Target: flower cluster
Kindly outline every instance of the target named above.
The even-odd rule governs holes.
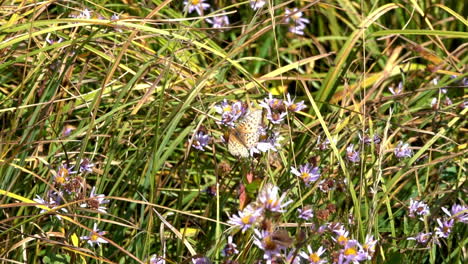
[[[320,235],[320,240],[324,240],[324,235],[334,241],[334,245],[329,243],[325,246],[319,246],[317,250],[313,250],[313,245],[307,245],[304,241],[300,243],[294,239],[300,239],[301,235],[294,237],[290,236],[287,230],[279,227],[278,220],[278,215],[285,212],[287,207],[292,201],[286,199],[286,193],[281,194],[278,187],[268,183],[260,192],[255,202],[251,203],[242,211],[235,216],[231,217],[228,223],[240,229],[243,234],[251,234],[246,230],[253,229],[253,235],[254,243],[262,252],[263,259],[268,263],[276,263],[281,259],[285,259],[291,263],[301,263],[301,258],[308,263],[327,263],[331,257],[333,263],[357,263],[372,259],[375,252],[377,242],[372,235],[367,235],[363,244],[352,238],[349,233],[341,223],[326,223],[318,228],[312,227],[311,231]],[[303,220],[307,221],[311,221],[314,216],[313,210],[309,205],[302,208],[298,208],[298,217]],[[228,251],[237,253],[237,245],[232,245],[232,238],[229,238],[227,246],[223,252]],[[299,248],[294,249],[292,245],[305,245],[308,251],[303,251]],[[302,167],[308,169],[311,167],[307,164]]]
[[[47,192],[46,199],[36,194],[34,201],[43,206],[46,206],[52,210],[52,212],[41,207],[40,213],[48,212],[53,214],[61,221],[62,217],[56,209],[60,208],[59,212],[68,213],[70,209],[87,208],[93,212],[105,214],[107,211],[106,205],[110,201],[105,199],[105,194],[96,194],[96,187],[92,187],[88,198],[86,195],[87,186],[85,177],[86,173],[91,173],[93,170],[94,164],[89,161],[89,159],[83,158],[79,164],[78,171],[73,170],[74,166],[67,163],[59,166],[56,172],[53,172],[53,178],[54,190],[50,190]],[[97,229],[97,224],[94,224],[93,231],[87,236],[82,236],[81,239],[86,241],[92,246],[102,243],[107,243],[107,241],[101,237],[106,233]],[[64,201],[68,201],[71,205],[64,208],[67,204],[64,204]],[[77,201],[79,207],[73,205],[73,201]]]
[[[243,233],[249,229],[255,227],[254,232],[255,233],[254,242],[264,253],[264,257],[267,261],[271,261],[275,257],[279,255],[281,251],[285,249],[285,245],[277,241],[276,235],[279,234],[271,224],[265,224],[272,215],[276,215],[285,212],[285,208],[292,203],[292,200],[286,200],[286,193],[279,195],[280,191],[278,187],[271,184],[266,184],[259,194],[256,201],[250,204],[242,211],[238,212],[238,215],[231,217],[228,223],[240,229]],[[284,237],[288,237],[286,233]],[[264,222],[261,225],[260,222]]]
[[[408,237],[407,240],[413,240],[420,244],[425,245],[431,240],[438,244],[440,238],[448,238],[452,231],[455,223],[459,222],[464,224],[468,223],[468,209],[465,205],[453,204],[450,210],[450,212],[446,207],[442,207],[442,211],[449,217],[440,217],[436,219],[436,226],[432,232],[419,232],[416,236],[412,237]],[[423,202],[417,201],[410,199],[410,208],[409,217],[415,217],[415,215],[424,216],[429,214],[429,209],[428,205]]]

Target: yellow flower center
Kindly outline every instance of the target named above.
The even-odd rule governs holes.
[[[340,235],[337,240],[338,240],[338,243],[341,244],[347,244],[345,243],[349,240],[344,236]]]
[[[278,200],[274,200],[270,199],[267,201],[267,205],[269,205],[271,207],[277,207],[278,203]]]
[[[90,240],[93,241],[97,241],[99,237],[96,233],[92,233],[90,237]]]
[[[294,20],[298,20],[300,18],[299,13],[296,13],[292,16],[290,17]]]
[[[348,248],[344,251],[344,253],[346,256],[352,255],[356,255],[357,253],[357,252],[356,248],[352,247]]]
[[[201,0],[193,0],[191,1],[192,5],[198,5],[200,1]]]
[[[232,107],[229,105],[228,105],[223,108],[223,112],[231,112],[232,111]]]
[[[59,176],[58,175],[55,179],[56,183],[60,184],[64,184],[66,180],[65,181],[65,177]]]
[[[251,215],[247,215],[243,217],[242,216],[241,220],[243,224],[247,224],[250,223]]]
[[[58,174],[59,175],[62,177],[64,177],[68,176],[69,173],[68,169],[67,169],[63,167],[59,169]]]
[[[302,172],[301,174],[301,178],[304,179],[310,178],[309,177],[309,173],[305,172]]]
[[[313,253],[309,255],[309,260],[313,262],[318,262],[320,261],[320,257],[315,253]]]

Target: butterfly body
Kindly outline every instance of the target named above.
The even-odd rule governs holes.
[[[250,157],[250,149],[256,146],[259,140],[260,135],[259,131],[262,121],[262,110],[252,110],[245,115],[245,116],[236,127],[232,129],[229,136],[228,145],[228,149],[231,154],[235,156],[246,157]]]

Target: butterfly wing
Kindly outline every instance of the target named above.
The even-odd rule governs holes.
[[[248,157],[250,153],[250,149],[255,146],[258,142],[259,138],[259,129],[261,124],[262,118],[262,110],[255,110],[246,114],[246,115],[238,125],[231,132],[229,137],[228,148],[231,154],[235,156]]]
[[[233,129],[230,134],[229,138],[228,147],[229,152],[234,156],[247,157],[249,156],[249,151],[244,142],[242,141],[241,136],[237,130],[238,129]]]

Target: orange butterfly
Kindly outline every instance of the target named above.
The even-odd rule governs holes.
[[[256,146],[259,140],[260,134],[259,130],[261,125],[262,119],[262,110],[257,109],[248,112],[235,128],[231,130],[229,137],[228,144],[228,149],[231,154],[235,156],[246,157],[250,157],[250,149]]]

